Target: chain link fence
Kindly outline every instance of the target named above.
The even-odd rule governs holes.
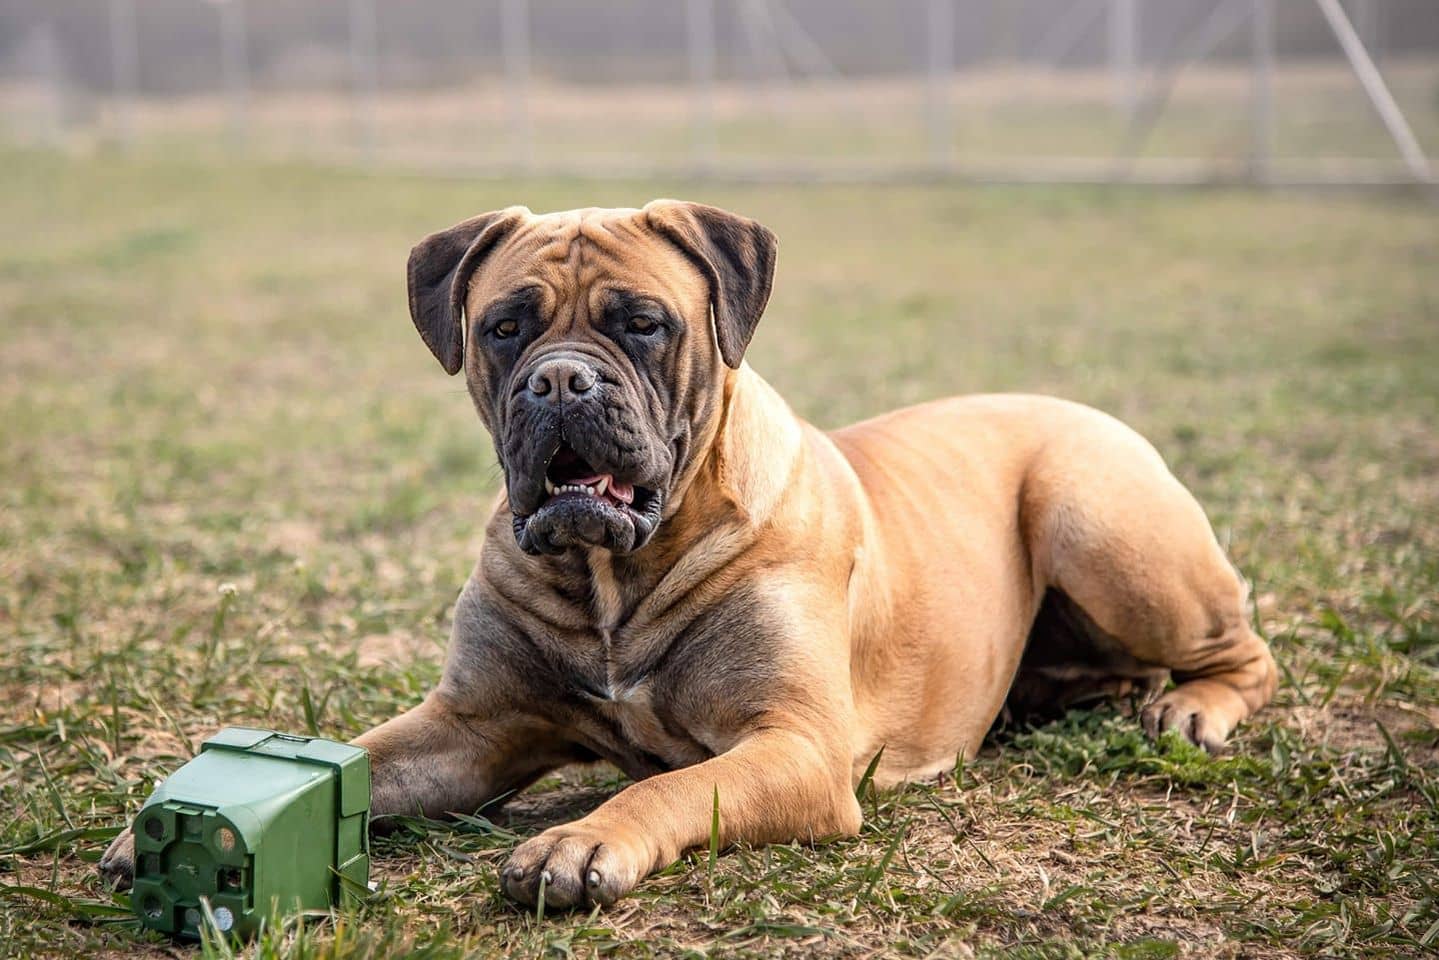
[[[1422,0],[574,0],[0,0],[0,136],[13,143],[202,153],[219,151],[464,174],[890,180],[946,177],[988,181],[1351,183],[1433,182],[1429,156],[1439,149],[1439,3]]]

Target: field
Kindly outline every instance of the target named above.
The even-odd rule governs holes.
[[[220,724],[245,723],[347,738],[415,702],[437,677],[452,602],[478,552],[481,519],[499,475],[460,382],[446,379],[413,332],[404,307],[403,259],[419,236],[477,211],[523,201],[537,210],[682,195],[743,210],[776,228],[782,243],[777,290],[750,357],[804,415],[826,426],[941,394],[987,390],[1049,391],[1103,407],[1145,432],[1197,494],[1254,591],[1256,621],[1283,665],[1282,690],[1221,758],[1142,739],[1123,705],[993,736],[979,759],[944,781],[866,797],[867,827],[854,841],[694,854],[606,912],[539,918],[498,895],[495,870],[517,838],[588,809],[623,782],[609,769],[568,770],[533,787],[489,827],[420,822],[375,846],[379,890],[365,907],[329,922],[274,930],[252,951],[261,956],[669,956],[1161,957],[1415,956],[1439,950],[1439,213],[1416,195],[924,187],[723,187],[673,183],[445,180],[99,152],[69,156],[6,150],[0,160],[0,461],[0,956],[195,955],[138,933],[93,874],[99,851],[155,785]]]

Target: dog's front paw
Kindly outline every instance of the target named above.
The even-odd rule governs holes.
[[[131,828],[127,828],[115,838],[102,856],[98,864],[98,871],[103,882],[112,889],[119,891],[128,890],[132,885],[134,873],[134,836]]]
[[[641,839],[627,835],[628,831],[592,826],[582,820],[549,829],[518,846],[500,873],[501,887],[508,896],[521,903],[533,906],[539,901],[542,882],[546,907],[567,908],[596,904],[609,905],[631,890],[652,867],[653,859]]]

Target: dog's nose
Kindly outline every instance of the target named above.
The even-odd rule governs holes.
[[[592,389],[599,378],[594,368],[580,359],[564,357],[543,360],[528,377],[528,389],[536,396],[546,398],[551,404],[578,398]]]

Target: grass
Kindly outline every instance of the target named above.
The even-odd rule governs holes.
[[[478,553],[480,521],[497,480],[491,451],[458,382],[445,379],[408,324],[401,265],[412,241],[467,214],[519,201],[543,209],[681,194],[733,207],[767,221],[783,238],[778,287],[750,358],[807,416],[827,425],[936,395],[1000,388],[1054,392],[1110,409],[1148,434],[1206,505],[1222,539],[1254,585],[1257,623],[1274,645],[1286,678],[1275,704],[1242,730],[1228,756],[1213,759],[1179,743],[1147,744],[1121,706],[995,735],[978,759],[942,782],[865,795],[863,836],[826,846],[697,851],[606,912],[537,917],[502,900],[494,871],[518,838],[585,811],[623,784],[608,768],[561,771],[516,800],[507,818],[415,822],[375,847],[379,892],[361,909],[301,928],[280,923],[247,953],[261,957],[660,956],[891,955],[929,957],[1419,956],[1439,948],[1439,216],[1412,196],[920,188],[722,188],[671,183],[459,182],[101,154],[75,157],[0,152],[0,319],[0,956],[225,956],[228,945],[180,948],[140,934],[92,871],[109,835],[220,724],[247,723],[347,738],[415,702],[437,678],[451,602]]]

